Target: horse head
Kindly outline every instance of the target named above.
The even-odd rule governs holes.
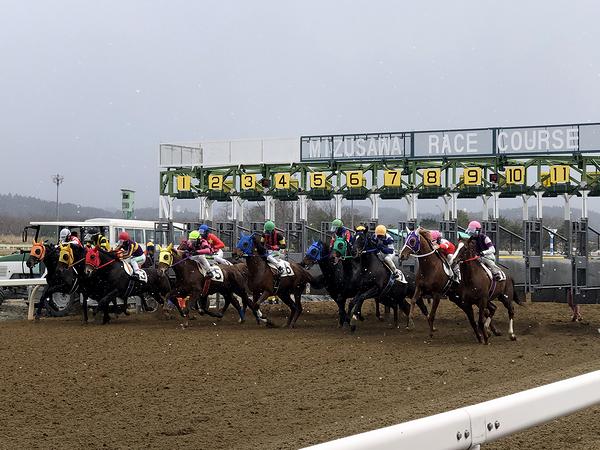
[[[165,272],[167,270],[172,266],[174,261],[173,250],[173,245],[172,243],[165,247],[158,245],[157,249],[159,253],[158,262],[158,268],[161,272]]]
[[[427,253],[428,249],[424,248],[424,244],[429,244],[429,247],[433,250],[431,242],[431,238],[429,230],[419,227],[413,231],[407,230],[408,233],[405,239],[405,242],[399,254],[400,260],[405,260],[409,258],[409,256],[422,254],[421,250]]]
[[[46,254],[46,247],[42,241],[38,242],[34,240],[34,242],[30,250],[30,255],[26,262],[27,268],[32,268],[39,263],[45,258]]]
[[[92,274],[94,271],[100,267],[100,254],[99,249],[95,247],[87,250],[85,260],[85,274],[88,275]]]
[[[58,267],[63,268],[68,268],[72,266],[74,262],[74,256],[72,247],[69,243],[60,244],[60,250],[59,254]]]
[[[348,257],[348,243],[345,239],[341,237],[337,237],[334,242],[332,248],[332,252],[331,256],[333,257],[335,263],[338,264],[339,260]]]
[[[476,243],[474,239],[469,235],[465,233],[459,232],[458,234],[459,240],[458,244],[454,253],[451,259],[451,263],[459,263],[463,261],[473,259],[477,257]]]
[[[241,256],[252,256],[256,250],[257,246],[257,243],[255,238],[255,234],[251,234],[245,235],[247,234],[242,233],[236,247],[237,254],[241,254]]]
[[[328,250],[325,250],[325,244],[321,241],[313,241],[309,247],[302,261],[301,265],[304,267],[311,267],[315,263],[319,262],[328,256]]]

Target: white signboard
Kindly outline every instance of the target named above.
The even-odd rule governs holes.
[[[495,155],[528,156],[547,154],[571,154],[575,152],[600,152],[600,124],[557,125],[542,127],[498,128],[430,131],[369,134],[318,136],[306,136],[301,138],[301,161],[356,160],[369,160],[414,158],[414,159],[491,156]]]

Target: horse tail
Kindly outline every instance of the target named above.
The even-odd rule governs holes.
[[[513,293],[513,301],[519,305],[522,306],[526,305],[525,304],[522,299],[520,299],[515,288],[514,278],[513,280],[511,276],[512,289]]]

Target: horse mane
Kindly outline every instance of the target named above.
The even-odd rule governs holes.
[[[431,234],[430,230],[423,228],[419,228],[418,234],[419,232],[419,234],[430,242],[431,242]]]

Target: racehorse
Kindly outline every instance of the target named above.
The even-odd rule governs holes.
[[[513,329],[514,315],[513,302],[522,305],[515,290],[513,279],[507,275],[505,280],[497,281],[490,277],[480,262],[475,240],[471,238],[461,238],[453,257],[453,263],[460,263],[462,282],[458,289],[461,298],[472,310],[472,305],[477,305],[479,309],[478,325],[481,336],[477,336],[480,343],[482,337],[484,343],[488,345],[488,335],[487,330],[491,325],[491,321],[496,308],[489,309],[489,317],[485,318],[492,300],[497,298],[502,302],[508,311],[509,321],[508,333],[511,340],[517,340]]]
[[[159,255],[158,262],[158,269],[164,272],[171,267],[175,273],[176,279],[175,286],[166,297],[174,303],[176,298],[190,296],[191,304],[197,304],[200,312],[216,317],[222,317],[230,303],[234,306],[240,317],[239,322],[242,323],[245,319],[245,308],[250,307],[258,324],[263,323],[269,325],[270,321],[264,317],[258,306],[253,305],[250,301],[247,294],[247,286],[248,270],[246,264],[219,265],[220,271],[212,279],[204,276],[198,264],[194,261],[182,255],[174,249],[172,243],[165,247],[158,246]],[[216,293],[223,295],[225,302],[220,312],[215,314],[209,311],[206,300],[208,295]],[[238,295],[242,299],[243,309],[234,295]],[[222,275],[222,279],[216,279]]]
[[[288,263],[292,273],[281,277],[277,280],[273,270],[266,262],[266,250],[260,239],[259,235],[255,234],[248,235],[242,234],[237,245],[236,254],[245,257],[249,273],[248,282],[248,287],[252,294],[254,306],[258,306],[270,296],[276,295],[290,308],[290,315],[287,321],[287,327],[294,327],[296,322],[302,311],[301,296],[308,283],[319,289],[319,282],[305,269],[297,263],[292,262]],[[294,296],[295,302],[290,298]]]
[[[93,274],[97,275],[102,296],[98,301],[98,310],[103,311],[103,324],[109,323],[110,319],[108,312],[108,305],[118,297],[126,302],[129,296],[140,296],[143,302],[145,293],[151,295],[159,302],[163,302],[170,289],[170,283],[167,276],[163,272],[153,268],[145,269],[147,282],[132,278],[126,270],[125,263],[118,256],[95,247],[86,251],[85,272],[88,276]]]
[[[52,316],[61,316],[67,313],[69,308],[62,310],[54,303],[52,297],[54,293],[71,294],[77,289],[77,278],[72,270],[68,271],[58,270],[59,254],[59,249],[55,245],[34,241],[30,250],[30,254],[26,262],[27,267],[31,269],[37,264],[42,262],[46,268],[46,286],[43,291],[35,313],[36,321],[41,315],[41,309],[45,306]]]
[[[403,283],[393,277],[389,270],[377,256],[378,249],[365,230],[356,233],[354,245],[355,258],[350,259],[350,272],[352,277],[360,281],[358,292],[351,301],[347,312],[351,318],[351,331],[356,329],[357,312],[361,310],[363,302],[368,298],[378,299],[381,303],[393,309],[395,326],[398,327],[398,306],[407,316],[406,329],[411,328],[412,322],[410,313],[411,308],[406,300],[407,296],[413,297],[415,290],[415,279],[413,274],[405,275],[407,283]],[[417,303],[423,314],[427,317],[428,311],[422,299],[418,299]]]
[[[408,234],[400,254],[400,260],[406,260],[410,255],[419,259],[419,264],[416,276],[416,289],[411,301],[411,317],[414,312],[414,304],[425,296],[433,298],[431,310],[427,318],[430,330],[430,336],[433,337],[435,316],[441,297],[445,296],[464,311],[478,340],[480,338],[472,307],[461,300],[460,295],[454,288],[451,274],[447,273],[444,267],[446,263],[444,258],[434,247],[428,230],[419,227],[413,231],[407,230]],[[448,266],[447,270],[452,271]]]

